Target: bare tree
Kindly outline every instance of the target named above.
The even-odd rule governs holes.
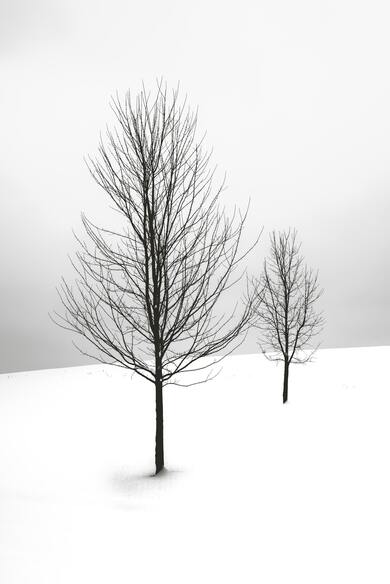
[[[83,336],[94,348],[92,355],[79,348],[81,352],[102,362],[114,364],[133,371],[154,384],[156,412],[155,460],[156,474],[164,468],[163,415],[163,389],[167,384],[192,385],[178,382],[177,374],[205,369],[207,365],[201,358],[220,354],[228,348],[231,353],[250,324],[252,301],[244,306],[239,316],[234,313],[216,313],[216,306],[221,297],[243,274],[233,274],[247,252],[239,253],[239,245],[247,213],[234,213],[230,219],[217,207],[223,184],[215,190],[213,184],[214,169],[210,169],[210,154],[203,151],[201,142],[196,141],[197,116],[188,109],[185,102],[179,103],[177,90],[169,92],[159,83],[153,96],[143,88],[134,101],[128,93],[122,102],[117,96],[111,104],[118,125],[114,131],[107,131],[106,141],[101,140],[97,158],[87,163],[94,179],[107,194],[124,221],[122,230],[99,227],[82,215],[83,226],[90,241],[89,246],[77,237],[80,247],[73,265],[78,275],[74,287],[63,279],[59,292],[65,312],[61,315],[55,313],[56,323]],[[209,374],[196,384],[210,379]]]
[[[322,314],[315,312],[315,303],[322,293],[318,286],[318,275],[304,265],[300,250],[301,244],[297,244],[297,233],[295,229],[277,233],[273,231],[270,237],[271,246],[270,257],[264,261],[263,273],[260,279],[254,281],[257,300],[254,307],[255,321],[255,326],[261,330],[260,346],[267,359],[284,362],[283,403],[287,402],[288,394],[289,367],[291,363],[303,363],[310,361],[318,345],[313,347],[310,342],[321,330],[323,323]]]

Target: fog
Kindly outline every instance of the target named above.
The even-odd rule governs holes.
[[[110,221],[109,203],[88,172],[83,158],[96,152],[100,134],[114,121],[109,105],[112,94],[137,93],[143,83],[152,87],[161,76],[173,87],[180,81],[181,93],[199,113],[200,136],[206,130],[206,144],[213,149],[213,159],[221,176],[227,172],[227,187],[222,196],[228,208],[251,201],[244,244],[250,242],[264,225],[261,243],[248,260],[249,271],[258,272],[268,247],[268,231],[296,226],[308,263],[319,270],[320,281],[325,291],[321,304],[327,321],[322,347],[339,347],[390,344],[388,255],[389,189],[390,81],[389,70],[390,40],[388,29],[390,10],[386,2],[302,2],[171,2],[57,2],[0,1],[0,68],[3,88],[0,94],[1,153],[0,266],[0,372],[68,366],[87,362],[72,346],[72,336],[53,325],[47,313],[59,307],[55,289],[62,275],[73,279],[68,257],[76,249],[72,228],[79,232],[81,210],[102,225]],[[240,346],[241,353],[258,351],[254,333]]]

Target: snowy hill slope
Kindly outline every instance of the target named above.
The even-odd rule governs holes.
[[[165,392],[166,475],[152,478],[154,450],[154,398],[152,385],[118,368],[95,366],[0,375],[0,584],[110,584],[158,582],[181,583],[220,582],[325,584],[390,582],[390,569],[388,561],[390,513],[389,499],[390,389],[386,372],[390,358],[390,347],[320,350],[313,364],[291,367],[289,402],[282,406],[282,368],[255,354],[228,357],[218,378],[204,385],[191,388],[168,387]]]

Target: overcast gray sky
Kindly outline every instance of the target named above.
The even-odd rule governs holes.
[[[104,225],[108,201],[92,181],[82,157],[96,152],[100,131],[113,121],[109,106],[111,94],[139,91],[142,81],[151,86],[157,77],[164,77],[170,86],[179,82],[191,105],[199,108],[199,130],[207,132],[207,144],[214,148],[214,161],[227,175],[226,203],[245,205],[250,196],[251,210],[247,227],[248,240],[263,226],[266,235],[270,230],[296,226],[308,263],[319,270],[325,293],[322,302],[327,322],[323,337],[323,347],[390,344],[389,291],[390,95],[390,9],[387,1],[349,1],[283,0],[226,2],[217,0],[132,2],[123,0],[99,1],[0,0],[0,122],[1,126],[0,303],[0,372],[74,365],[86,362],[71,345],[71,336],[50,323],[48,312],[58,306],[55,289],[62,274],[72,277],[67,254],[75,250],[72,228],[79,229],[81,210]],[[249,270],[259,269],[269,241],[265,234],[257,252],[249,261]],[[253,334],[241,348],[241,352],[255,352],[257,348]]]

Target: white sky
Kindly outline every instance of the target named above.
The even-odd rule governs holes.
[[[72,276],[67,257],[75,247],[71,228],[80,229],[80,210],[103,223],[108,202],[89,176],[82,157],[95,153],[100,131],[113,121],[108,103],[115,90],[138,92],[143,80],[148,87],[162,75],[171,86],[179,82],[191,105],[199,107],[200,132],[207,130],[207,143],[214,148],[214,160],[227,175],[226,203],[244,205],[251,196],[251,209],[247,232],[250,239],[263,224],[265,233],[257,255],[249,261],[251,271],[259,267],[268,245],[267,233],[274,228],[297,227],[307,261],[320,271],[320,281],[326,292],[322,303],[328,323],[323,335],[323,347],[389,344],[389,241],[390,141],[389,8],[387,2],[318,1],[216,2],[126,2],[122,0],[77,2],[0,0],[0,69],[2,84],[0,95],[1,158],[0,261],[0,371],[73,365],[82,362],[66,333],[54,327],[46,314],[58,305],[55,289],[61,275]],[[257,351],[253,336],[240,348],[244,353]]]

